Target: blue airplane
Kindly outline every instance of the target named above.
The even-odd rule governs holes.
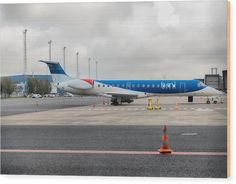
[[[48,65],[52,78],[54,86],[67,92],[74,94],[83,95],[102,96],[111,98],[111,104],[116,105],[121,104],[125,102],[130,103],[134,101],[134,99],[143,98],[153,96],[186,96],[190,97],[195,96],[208,96],[206,97],[222,95],[224,93],[206,85],[198,80],[103,80],[83,79],[73,78],[67,75],[59,63],[59,62],[48,61],[44,60],[39,61],[45,63]]]

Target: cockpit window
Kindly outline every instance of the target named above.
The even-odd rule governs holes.
[[[201,82],[198,82],[197,86],[200,87],[205,87],[207,85],[205,84],[204,83],[200,81]]]

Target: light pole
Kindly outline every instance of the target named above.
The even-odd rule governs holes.
[[[50,40],[49,42],[48,40],[49,48],[49,59],[51,62],[51,46],[52,40]]]
[[[88,62],[88,68],[89,80],[90,78],[90,65],[91,57],[89,57]]]
[[[27,30],[26,28],[23,32],[24,38],[24,69],[23,73],[26,74],[27,72],[27,53],[26,40],[26,36]]]
[[[63,62],[64,72],[65,70],[65,51],[66,47],[64,45],[63,50]]]
[[[77,74],[77,78],[79,78],[79,67],[78,64],[79,66],[78,62],[78,58],[79,52],[77,52],[76,55],[76,64]]]
[[[98,66],[97,68],[98,64],[98,61],[96,61],[96,79],[98,79]]]

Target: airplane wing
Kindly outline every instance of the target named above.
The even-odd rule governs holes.
[[[130,103],[134,101],[132,100],[138,98],[138,94],[134,93],[127,91],[129,92],[123,91],[121,92],[120,90],[118,94],[118,92],[108,92],[103,94],[106,94],[106,96],[110,96],[111,98],[111,104],[115,105],[119,105],[117,104],[124,102]]]
[[[129,93],[123,92],[119,93],[113,92],[109,92],[105,94],[110,95],[114,97],[121,97],[132,98],[136,98],[139,96],[136,94]]]

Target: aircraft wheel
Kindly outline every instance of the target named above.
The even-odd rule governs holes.
[[[117,100],[113,100],[115,101],[112,101],[111,105],[113,105],[117,106],[118,104]]]

